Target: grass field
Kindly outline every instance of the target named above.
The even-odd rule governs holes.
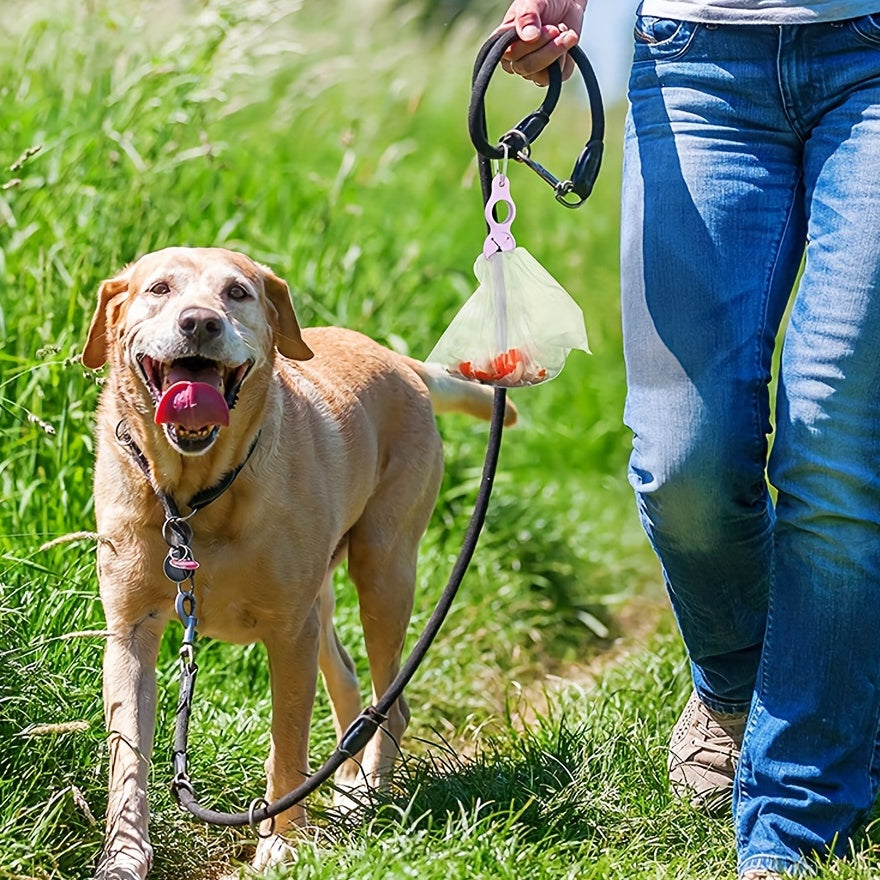
[[[141,253],[170,244],[223,245],[245,251],[289,280],[301,323],[353,326],[400,350],[424,357],[475,285],[470,268],[485,235],[474,158],[465,127],[471,61],[490,24],[464,21],[444,34],[420,32],[405,11],[390,16],[380,5],[267,1],[166,3],[47,0],[39,4],[0,4],[0,484],[0,878],[89,878],[100,846],[106,754],[100,699],[101,627],[92,538],[63,539],[94,528],[91,494],[92,418],[102,378],[78,363],[98,284]],[[526,168],[509,171],[519,211],[513,233],[583,306],[593,355],[574,353],[561,377],[546,386],[514,392],[524,423],[506,435],[487,529],[453,612],[408,693],[414,715],[396,788],[357,828],[337,823],[319,792],[312,813],[325,832],[283,876],[315,878],[732,878],[734,844],[725,820],[702,817],[669,799],[665,779],[665,742],[689,685],[681,650],[671,631],[654,564],[641,535],[624,475],[629,438],[621,425],[623,382],[616,281],[620,108],[611,108],[608,156],[594,196],[579,212],[567,212]],[[270,708],[263,650],[203,642],[192,735],[193,777],[209,803],[241,809],[260,791]],[[195,825],[175,808],[168,792],[170,727],[176,698],[176,641],[181,630],[172,628],[161,653],[159,723],[151,790],[156,880],[217,878],[249,854],[254,835]],[[455,416],[441,418],[448,468],[434,519],[424,540],[413,640],[430,613],[458,549],[480,472],[487,427]],[[573,86],[535,153],[550,168],[569,169],[588,130],[583,102]],[[490,93],[490,131],[500,133],[539,103],[530,85],[499,76]],[[823,877],[877,877],[880,859],[869,833],[851,862],[824,869]],[[352,591],[342,578],[339,588],[340,633],[364,671]],[[332,750],[332,726],[322,693],[314,727],[313,764]]]

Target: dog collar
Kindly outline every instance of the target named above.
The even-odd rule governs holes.
[[[135,462],[144,474],[165,509],[167,519],[181,519],[179,506],[173,497],[156,486],[146,457],[131,435],[124,420],[120,420],[115,429],[117,441],[128,450]],[[260,437],[260,432],[257,432],[242,462],[226,473],[213,485],[196,493],[186,503],[191,515],[211,503],[229,489],[252,455]]]

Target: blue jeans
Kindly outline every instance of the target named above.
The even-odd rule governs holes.
[[[695,688],[708,707],[725,712],[750,712],[733,801],[740,871],[761,867],[779,871],[803,864],[811,853],[845,852],[849,835],[876,798],[880,762],[876,745],[880,715],[880,106],[880,19],[879,15],[830,24],[715,26],[640,17],[637,23],[625,146],[622,231],[623,320],[628,386],[625,418],[634,435],[629,475],[647,534],[660,559],[672,604],[692,665]],[[774,347],[789,309],[780,364],[774,370]],[[770,426],[776,433],[768,461]],[[775,418],[770,409],[775,377]]]

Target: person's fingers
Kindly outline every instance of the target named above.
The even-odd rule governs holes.
[[[546,84],[549,80],[546,70],[550,65],[558,59],[566,56],[563,66],[563,74],[569,77],[573,69],[573,64],[566,53],[578,43],[577,34],[570,30],[557,32],[557,35],[529,53],[516,57],[509,58],[511,72],[541,84]]]
[[[506,61],[514,63],[527,56],[542,49],[549,43],[559,36],[559,29],[551,25],[542,29],[540,34],[530,43],[525,43],[521,40],[516,40],[508,46],[502,57]]]
[[[542,23],[540,17],[536,11],[532,9],[528,9],[517,14],[514,22],[517,33],[520,40],[526,43],[533,43],[541,37],[542,31]]]
[[[516,62],[530,54],[541,49],[553,40],[558,37],[560,33],[559,28],[553,25],[543,27],[536,38],[527,44],[521,40],[514,41],[505,51],[502,58],[510,62]]]
[[[496,29],[496,33],[507,30],[516,30],[518,39],[528,43],[538,39],[541,33],[542,24],[539,12],[535,9],[523,4],[518,0],[514,0],[505,15],[501,23]]]

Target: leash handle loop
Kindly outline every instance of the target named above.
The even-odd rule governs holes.
[[[491,77],[504,52],[516,39],[516,32],[512,29],[494,34],[485,43],[478,54],[474,67],[471,99],[468,116],[468,124],[471,141],[480,156],[487,159],[501,159],[505,154],[505,147],[516,160],[528,166],[553,188],[557,201],[569,208],[579,207],[591,194],[601,166],[605,123],[601,92],[592,66],[583,50],[576,46],[568,52],[584,80],[590,107],[591,131],[586,144],[576,160],[569,179],[561,180],[530,157],[531,146],[547,125],[560,97],[562,80],[561,65],[557,62],[548,68],[550,82],[543,102],[540,107],[503,135],[499,141],[500,146],[489,145],[485,112],[485,97]]]
[[[492,35],[479,50],[473,69],[472,90],[468,114],[468,126],[471,140],[478,154],[488,159],[501,159],[506,156],[503,146],[493,146],[489,143],[485,113],[485,99],[490,80],[504,52],[516,40],[516,31],[508,30]],[[556,64],[549,69],[550,83],[540,107],[522,120],[506,134],[507,144],[513,153],[526,148],[539,136],[550,120],[550,115],[555,108],[561,93],[562,76],[560,66]]]

